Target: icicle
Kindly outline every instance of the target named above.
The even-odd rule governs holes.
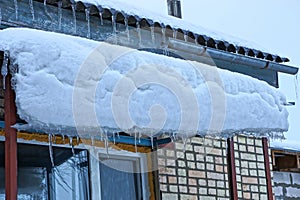
[[[86,18],[87,24],[87,32],[88,30],[87,34],[87,38],[90,38],[91,31],[90,30],[90,8],[86,8],[85,11]]]
[[[162,38],[163,46],[165,46],[166,42],[166,28],[164,27],[162,27]]]
[[[63,143],[65,143],[65,135],[63,133],[62,136]]]
[[[52,165],[53,168],[55,166],[54,163],[53,151],[52,144],[52,135],[50,134],[48,135],[49,145],[49,152],[50,158]]]
[[[6,77],[8,73],[8,65],[9,53],[5,51],[4,53],[4,57],[2,66],[1,70],[1,74],[3,78],[3,89],[4,89],[6,88],[5,83]]]
[[[128,23],[128,19],[126,16],[124,19],[125,29],[127,36],[128,41],[130,41],[129,27]]]
[[[117,133],[117,137],[120,138],[120,135],[118,131]]]
[[[77,145],[79,145],[80,141],[79,135],[78,137],[77,135],[76,140]]]
[[[117,44],[117,36],[116,23],[116,19],[115,15],[112,15],[111,17],[113,30],[112,34],[113,40],[113,44]]]
[[[61,30],[62,24],[62,1],[58,1],[58,29]]]
[[[298,83],[299,79],[298,81],[298,74],[300,73],[297,73],[294,80],[295,84],[295,88],[296,98],[297,102],[299,99],[299,89],[298,91],[299,88],[299,84],[298,86],[299,82]]]
[[[17,0],[14,0],[15,13],[15,17],[17,21],[18,19],[18,4]]]
[[[138,35],[138,47],[141,47],[142,42],[141,33],[140,23],[138,22],[136,22],[137,31]]]
[[[188,35],[186,34],[184,34],[184,41],[187,42],[188,42]]]
[[[94,136],[91,136],[91,146],[94,146],[95,145]]]
[[[163,54],[167,56],[169,55],[169,51],[166,43],[166,30],[164,26],[162,29],[162,42],[163,50]]]
[[[138,137],[139,141],[137,142],[141,143],[141,136],[142,136],[140,132],[138,135]]]
[[[113,139],[115,145],[116,143],[116,135],[117,134],[113,133]]]
[[[153,150],[154,148],[154,140],[153,136],[149,137],[151,138],[151,146]]]
[[[77,27],[76,14],[76,5],[75,4],[71,4],[73,17],[74,29],[74,33],[75,35],[77,31]]]
[[[103,25],[103,11],[101,10],[99,10],[100,24],[102,27]]]
[[[134,135],[135,145],[135,152],[139,151],[138,150],[137,147],[137,133],[135,131]]]
[[[55,144],[56,142],[56,136],[54,135],[52,135],[52,142],[53,140]]]
[[[29,0],[30,11],[32,16],[32,20],[35,21],[35,16],[33,4],[33,0]],[[16,12],[16,14],[17,14],[17,13]]]
[[[0,26],[2,22],[2,12],[0,7]]]
[[[107,158],[109,158],[109,150],[108,152],[109,144],[109,140],[107,135],[106,133],[105,140],[105,151],[106,149]]]
[[[71,137],[69,137],[69,142],[72,149],[72,153],[74,157],[75,156],[75,152],[73,142],[73,138]]]
[[[52,22],[52,17],[49,13],[47,9],[47,0],[44,0],[44,4],[43,2],[44,7],[44,11],[45,13],[51,20]]]
[[[103,141],[104,141],[105,137],[103,136],[105,135],[107,135],[107,129],[102,129],[104,130],[100,132],[100,140]],[[104,135],[103,134],[104,132]]]
[[[154,25],[151,25],[150,27],[151,33],[151,37],[153,45],[155,42],[155,29]]]
[[[173,30],[173,38],[176,39],[177,37],[177,30]]]
[[[57,131],[58,135],[63,135],[62,132],[61,128],[59,127],[58,126]]]

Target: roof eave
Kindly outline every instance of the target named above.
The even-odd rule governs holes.
[[[246,66],[262,69],[266,69],[288,74],[293,75],[297,74],[299,68],[274,62],[256,58],[248,56],[227,52],[199,45],[196,45],[191,43],[187,43],[183,41],[175,39],[169,39],[168,48],[176,50],[182,52],[186,52],[190,54],[198,55],[198,59],[208,64],[214,65],[216,63],[211,63],[215,60],[223,61],[241,65]]]

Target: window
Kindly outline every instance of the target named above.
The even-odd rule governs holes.
[[[181,4],[180,0],[167,0],[168,6],[168,14],[175,17],[182,18],[181,9]]]
[[[299,158],[300,153],[296,152],[291,152],[280,150],[272,150],[272,154],[273,170],[276,171],[283,171],[296,172],[300,172]]]
[[[132,158],[116,156],[113,156],[106,160],[107,155],[101,155],[99,168],[100,168],[101,195],[102,199],[119,199],[120,193],[124,199],[138,200],[142,199],[141,192],[142,191],[141,184],[141,177],[139,173],[139,160],[136,158]],[[117,194],[115,191],[116,187],[112,187],[118,183],[117,185],[118,190]]]
[[[141,155],[137,153],[133,154],[129,152],[125,154],[108,154],[100,152],[97,159],[91,155],[91,172],[92,194],[93,199],[99,199],[104,200],[109,199],[114,200],[125,199],[136,200],[149,199],[148,181],[148,175],[147,170],[142,166],[147,166],[142,163],[147,161]]]
[[[58,200],[62,199],[79,200],[90,200],[88,172],[88,155],[86,150],[78,149],[74,149],[74,155],[70,148],[56,147],[53,146],[53,157],[55,166],[53,168],[49,154],[49,147],[47,146],[31,144],[18,144],[18,199],[37,199]],[[4,156],[4,142],[0,142],[0,167],[0,200],[5,199],[5,179]]]

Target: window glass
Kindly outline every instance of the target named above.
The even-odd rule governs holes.
[[[101,199],[122,200],[128,200],[126,199],[135,200],[139,200],[143,199],[143,187],[142,182],[143,178],[142,177],[146,174],[141,173],[140,164],[140,159],[136,157],[125,156],[117,155],[109,155],[109,157],[104,154],[100,154],[99,165],[99,175],[100,183],[99,185],[100,189]]]

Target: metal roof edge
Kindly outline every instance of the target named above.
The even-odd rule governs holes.
[[[206,64],[211,64],[209,60],[211,57],[211,60],[218,59],[216,60],[221,60],[233,63],[249,66],[261,69],[265,69],[272,70],[278,72],[294,75],[298,73],[298,69],[299,68],[279,63],[273,62],[272,62],[265,60],[248,56],[236,54],[235,53],[227,52],[216,49],[203,46],[190,43],[187,43],[180,40],[174,39],[169,39],[169,41],[168,48],[189,53],[197,54],[198,55],[206,58]]]

